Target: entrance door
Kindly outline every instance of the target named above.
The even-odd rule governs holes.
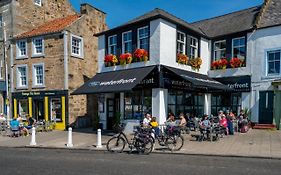
[[[43,120],[44,118],[44,103],[43,99],[35,99],[34,102],[34,115],[33,117],[37,120],[35,121]]]
[[[259,93],[260,98],[259,99],[259,123],[262,124],[272,124],[273,122],[273,101],[274,95],[273,91],[263,91]]]
[[[106,110],[107,116],[107,128],[108,130],[112,130],[113,128],[114,119],[115,111],[114,99],[107,99],[107,112]]]

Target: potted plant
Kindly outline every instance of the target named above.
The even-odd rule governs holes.
[[[148,52],[144,49],[136,49],[133,55],[134,55],[134,58],[136,58],[136,61],[146,61],[144,62],[148,61]]]
[[[232,68],[235,68],[242,67],[243,61],[241,59],[234,57],[236,58],[232,58],[229,63]]]
[[[184,54],[178,53],[177,56],[177,61],[179,64],[183,64],[187,65],[188,64],[188,60],[189,60],[188,56]]]
[[[112,54],[109,54],[105,56],[104,61],[106,67],[115,66],[118,62],[118,60],[116,56]]]
[[[199,71],[200,68],[202,64],[202,59],[200,57],[196,57],[198,58],[190,59],[190,64],[192,68],[193,69]]]
[[[228,64],[228,63],[227,59],[223,58],[222,57],[219,61],[218,59],[218,69],[226,69]]]
[[[119,58],[119,61],[121,65],[125,65],[126,63],[129,64],[132,62],[132,55],[129,53],[123,53],[125,54],[121,54]]]

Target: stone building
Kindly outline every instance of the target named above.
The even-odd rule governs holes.
[[[10,40],[15,36],[26,31],[30,30],[36,26],[40,25],[55,18],[57,18],[75,14],[76,13],[72,7],[68,0],[11,0],[1,0],[0,3],[0,112],[3,112],[9,115],[8,105],[10,101],[9,99],[9,95],[7,99],[7,94],[9,94],[10,90],[5,82],[8,77],[5,67],[7,67],[7,73],[10,66],[9,60],[10,54]]]
[[[76,121],[77,117],[88,115],[93,117],[95,102],[94,97],[88,100],[86,96],[73,96],[69,94],[95,74],[97,69],[97,38],[92,34],[104,31],[107,27],[105,23],[105,13],[87,4],[81,4],[81,14],[70,15],[60,18],[55,19],[38,26],[31,30],[16,36],[13,40],[11,47],[11,66],[12,64],[11,81],[13,116],[17,116],[19,114],[23,116],[27,114],[31,115],[37,120],[52,120],[56,122],[56,129],[65,129],[66,126]],[[87,108],[88,104],[92,108]]]

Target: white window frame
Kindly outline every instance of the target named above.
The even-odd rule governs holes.
[[[188,36],[190,37],[190,55],[189,54],[190,58],[197,58],[198,56],[198,39],[192,36]],[[192,45],[192,41],[191,43],[192,40],[195,40],[196,44],[197,45]],[[192,47],[195,51],[194,55],[192,55]]]
[[[143,39],[148,39],[148,44],[147,42],[148,48],[149,50],[149,36],[150,38],[149,26],[143,26],[145,27],[138,28],[137,33],[137,48],[140,48],[140,40]],[[139,35],[139,31],[147,28],[148,29],[148,33],[147,36],[143,37],[140,37]]]
[[[244,37],[239,37],[237,38],[233,38],[232,41],[232,58],[234,58],[234,48],[240,48],[245,47],[245,58],[243,59],[246,59],[246,38]],[[244,38],[245,42],[245,44],[243,45],[241,45],[234,47],[234,40],[240,39]]]
[[[176,42],[177,40],[176,45],[176,50],[177,48],[176,52],[177,54],[181,53],[181,52],[178,47],[178,43],[184,44],[183,45],[183,50],[182,54],[186,54],[186,34],[180,31],[177,31],[176,36]],[[181,34],[184,36],[184,41],[178,40],[178,36],[177,38],[179,32]]]
[[[28,87],[28,80],[29,82],[28,75],[28,68],[27,64],[23,64],[21,65],[17,65],[16,68],[17,82],[17,89],[27,89]],[[19,73],[19,68],[21,68],[24,67],[26,68],[26,85],[22,85],[20,81],[21,81],[20,72]]]
[[[265,53],[266,62],[265,65],[265,73],[266,77],[280,77],[281,75],[281,48],[277,48],[279,49],[266,50]],[[268,61],[269,61],[268,58],[269,53],[271,52],[272,53],[277,52],[279,51],[280,53],[280,60],[279,58],[280,62],[280,66],[279,75],[278,73],[274,74],[269,74],[268,71],[269,66]]]
[[[108,37],[108,54],[112,54],[117,55],[117,35],[112,35]],[[116,37],[116,43],[114,44],[110,44],[110,39],[114,37]],[[115,53],[110,52],[110,47],[115,47]]]
[[[224,50],[226,53],[226,47],[223,49],[220,49],[216,50],[215,47],[216,43],[225,42],[226,44],[226,40],[218,40],[220,41],[215,41],[213,45],[214,49],[213,54],[213,60],[215,61],[220,59],[222,58],[216,58],[216,53],[215,55],[216,51],[223,51]]]
[[[84,42],[82,37],[75,35],[71,34],[71,42],[70,40],[71,44],[70,43],[71,47],[71,56],[79,58],[84,58]],[[72,50],[73,44],[73,40],[74,38],[80,40],[79,47],[79,54],[73,53],[73,48]]]
[[[44,63],[35,63],[37,64],[32,64],[32,85],[33,89],[35,87],[45,87],[45,72]],[[43,72],[42,78],[42,82],[43,80],[42,84],[37,84],[37,79],[36,75],[37,77],[36,71],[36,67],[39,67],[37,66],[42,66],[42,72],[43,70],[42,74]]]
[[[133,45],[132,40],[132,33],[133,35],[132,30],[124,32],[122,34],[122,53],[125,53],[125,44],[131,42],[131,47],[133,50],[132,46],[133,48],[132,43]],[[131,40],[129,40],[125,42],[124,41],[124,35],[128,33],[131,33]],[[134,50],[130,51],[133,52],[133,51]]]
[[[0,60],[0,79],[4,79],[4,62],[3,64],[4,61],[2,57]]]
[[[44,46],[44,38],[42,37],[36,37],[38,38],[33,38],[32,41],[32,57],[44,56],[44,51],[45,53]],[[35,40],[37,40],[40,39],[42,40],[42,53],[36,53],[36,49]]]
[[[28,49],[27,39],[23,39],[25,40],[18,40],[16,44],[16,55],[17,55],[16,59],[23,59],[28,58],[28,51],[27,47]],[[22,41],[23,42],[25,43],[25,53],[27,54],[24,55],[19,54],[21,53],[19,45]]]
[[[34,4],[40,6],[42,6],[42,0],[34,0]]]

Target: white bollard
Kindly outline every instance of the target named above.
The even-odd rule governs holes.
[[[72,138],[72,129],[73,128],[69,127],[68,132],[68,142],[66,146],[69,147],[73,147]]]
[[[36,132],[35,127],[32,127],[32,135],[31,139],[30,146],[35,146],[36,144],[36,137],[35,139]]]
[[[101,137],[101,129],[98,129],[97,132],[97,143],[96,147],[98,148],[102,148]]]

